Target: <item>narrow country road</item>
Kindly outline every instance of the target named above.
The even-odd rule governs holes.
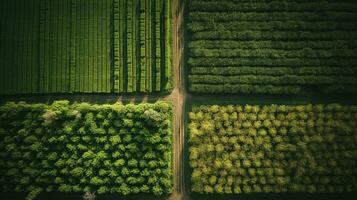
[[[183,26],[184,12],[184,1],[174,0],[172,6],[172,15],[173,31],[172,35],[173,39],[172,43],[173,49],[173,54],[174,78],[175,88],[171,94],[168,98],[168,100],[172,101],[174,105],[174,173],[174,191],[169,200],[179,200],[188,199],[187,197],[185,185],[185,171],[184,173],[185,166],[184,153],[185,141],[184,117],[186,93],[185,87],[184,76],[184,56],[183,58],[184,50],[184,30]]]

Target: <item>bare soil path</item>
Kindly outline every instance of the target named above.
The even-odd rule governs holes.
[[[173,101],[174,107],[174,191],[169,200],[179,200],[188,199],[187,197],[185,185],[185,165],[184,158],[185,136],[184,121],[185,101],[187,93],[185,89],[184,62],[184,30],[183,26],[184,12],[184,1],[180,0],[174,0],[172,6],[172,16],[173,28],[172,33],[173,41],[173,55],[174,77],[174,82],[175,88],[169,97],[169,100]]]

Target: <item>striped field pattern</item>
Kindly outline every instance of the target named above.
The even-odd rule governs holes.
[[[357,1],[345,0],[291,0],[287,1],[265,0],[254,1],[248,0],[190,0],[187,29],[189,37],[188,44],[188,73],[189,91],[195,93],[258,94],[357,94]]]
[[[138,92],[163,92],[171,89],[171,56],[170,45],[171,23],[170,0],[153,1],[135,0],[50,0],[1,0],[0,8],[0,95],[14,94],[67,93],[115,93]]]

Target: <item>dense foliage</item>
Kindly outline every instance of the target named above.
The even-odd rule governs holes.
[[[167,194],[172,191],[172,127],[171,123],[172,113],[171,105],[167,103],[128,105],[117,104],[109,105],[99,105],[84,103],[70,104],[66,101],[57,101],[50,105],[40,104],[8,103],[0,107],[0,191],[29,192],[28,199],[34,198],[38,193],[54,191],[65,192],[86,192],[130,194],[135,193],[152,193],[158,195]]]
[[[42,93],[114,93],[147,92],[164,92],[172,89],[171,64],[171,0],[157,0],[153,1],[139,0],[23,0],[0,0],[0,95]]]
[[[199,93],[251,93],[290,94],[315,92],[330,93],[357,93],[357,70],[355,66],[357,59],[357,1],[344,0],[340,1],[333,0],[329,1],[322,0],[308,1],[295,0],[283,1],[267,0],[261,1],[239,0],[225,0],[221,1],[207,0],[191,0],[189,7],[189,20],[187,28],[190,34],[188,59],[189,73],[189,91]]]
[[[190,165],[192,170],[191,179],[191,191],[199,193],[259,193],[298,192],[321,193],[346,192],[357,192],[357,106],[344,106],[335,104],[327,105],[271,105],[259,106],[255,105],[201,106],[194,106],[189,114],[190,121],[188,126],[189,134]]]

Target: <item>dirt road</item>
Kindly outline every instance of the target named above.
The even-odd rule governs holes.
[[[188,199],[187,197],[185,185],[185,175],[184,171],[185,167],[184,156],[184,141],[185,137],[184,120],[184,115],[186,94],[184,78],[184,59],[183,55],[184,51],[184,36],[185,36],[183,27],[184,11],[184,1],[174,0],[172,6],[172,17],[173,27],[172,31],[173,43],[173,55],[174,77],[175,88],[172,93],[168,98],[168,100],[172,101],[174,105],[174,191],[169,200],[177,200]]]

